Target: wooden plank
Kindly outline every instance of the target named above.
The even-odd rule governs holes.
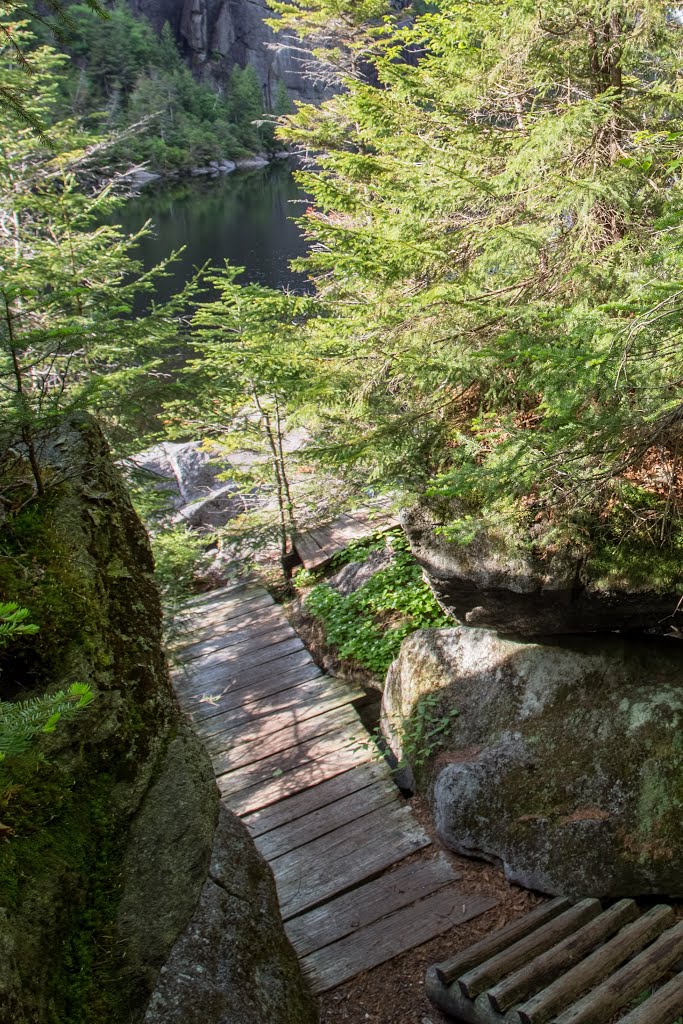
[[[390,771],[385,761],[362,764],[344,771],[314,785],[273,805],[265,807],[247,815],[243,819],[251,834],[255,838],[296,819],[374,784],[381,779],[390,780]]]
[[[297,768],[245,790],[227,795],[225,804],[238,815],[246,815],[293,796],[330,779],[368,761],[370,756],[368,752],[350,746],[346,746],[303,764]]]
[[[467,972],[531,933],[569,908],[571,904],[567,898],[559,897],[549,902],[542,904],[533,911],[521,918],[512,922],[504,928],[486,937],[464,951],[446,961],[435,965],[437,976],[446,987]]]
[[[431,860],[401,864],[395,869],[315,909],[288,921],[285,930],[299,957],[307,955],[383,918],[408,905],[454,882],[459,878],[444,855],[440,854]]]
[[[241,647],[248,642],[254,644],[259,643],[265,646],[270,643],[286,637],[296,635],[291,626],[280,616],[273,618],[259,626],[242,626],[224,631],[212,630],[211,634],[204,639],[185,644],[178,652],[176,657],[179,662],[183,663],[213,652],[227,648]]]
[[[175,618],[174,623],[175,645],[174,649],[178,649],[186,637],[202,637],[210,634],[212,630],[222,628],[236,624],[243,620],[245,624],[248,618],[261,614],[270,613],[277,607],[270,597],[255,599],[242,604],[231,612],[219,608],[212,612],[189,618]]]
[[[209,751],[221,736],[245,725],[252,724],[255,731],[264,717],[269,720],[286,712],[290,716],[290,723],[301,722],[337,707],[356,702],[364,698],[364,691],[353,689],[346,683],[337,683],[332,677],[319,676],[314,679],[289,689],[272,694],[200,722],[197,731]]]
[[[681,972],[654,993],[642,1004],[620,1020],[618,1024],[673,1024],[683,1012],[683,972]]]
[[[630,956],[640,950],[670,926],[675,918],[671,906],[659,905],[652,908],[639,919],[621,930],[616,936],[533,998],[515,1009],[522,1024],[546,1024],[577,997],[601,981]]]
[[[398,788],[389,780],[380,780],[373,785],[338,799],[336,801],[256,838],[255,842],[262,855],[269,861],[292,851],[340,827],[349,823],[378,808],[393,804],[400,805],[401,797]]]
[[[252,687],[257,690],[256,684],[271,678],[276,679],[284,673],[314,665],[307,650],[303,649],[281,655],[272,661],[263,662],[237,672],[229,666],[219,666],[209,671],[201,671],[196,663],[190,663],[184,670],[176,670],[172,675],[174,685],[180,697],[191,696],[199,690],[205,695],[218,695],[229,690],[237,690]],[[263,690],[262,696],[274,691]]]
[[[271,671],[253,680],[250,685],[232,689],[228,686],[210,693],[196,692],[179,693],[180,704],[192,717],[195,722],[201,722],[237,707],[246,707],[251,703],[262,699],[268,695],[278,693],[314,680],[320,680],[324,678],[319,668],[313,663],[299,660],[285,671]],[[290,656],[286,662],[292,662],[296,656]]]
[[[632,899],[623,899],[570,936],[505,978],[488,993],[489,1000],[494,1009],[501,1014],[515,1004],[554,981],[559,974],[567,971],[598,945],[611,937],[625,925],[639,917],[638,907]]]
[[[203,677],[211,676],[217,671],[232,671],[238,673],[275,660],[287,654],[305,649],[303,641],[289,628],[287,634],[280,639],[266,646],[261,643],[260,638],[246,638],[243,643],[224,649],[220,649],[192,660],[191,665],[193,671]]]
[[[212,590],[203,592],[195,595],[182,602],[182,607],[195,607],[214,600],[221,600],[226,597],[235,595],[246,590],[256,588],[260,590],[266,589],[252,579],[228,581],[225,586]]]
[[[409,807],[396,809],[391,805],[389,815],[383,807],[304,846],[271,862],[276,883],[283,921],[297,915],[363,882],[412,853],[429,845],[431,841],[414,817]]]
[[[302,960],[302,965],[315,993],[326,991],[357,975],[429,940],[457,925],[483,914],[497,904],[496,900],[476,896],[464,895],[455,889],[442,890],[309,955]]]
[[[359,733],[362,727],[353,708],[343,707],[318,716],[306,722],[265,735],[257,743],[250,739],[243,743],[232,742],[232,737],[226,738],[221,750],[215,750],[210,754],[216,776],[221,776],[236,771],[240,772],[248,766],[281,755],[284,759],[290,752],[320,737],[335,734],[349,726],[355,727]]]
[[[237,751],[246,745],[257,746],[263,750],[270,748],[286,749],[316,735],[316,731],[332,720],[331,716],[339,716],[337,720],[346,724],[358,723],[359,739],[366,733],[349,699],[338,695],[331,699],[331,706],[325,706],[320,697],[306,703],[303,707],[299,704],[285,711],[276,711],[255,720],[248,720],[203,738],[210,753],[217,755],[226,750]],[[342,719],[341,715],[347,715],[346,721]]]
[[[173,640],[173,647],[182,648],[183,644],[198,643],[213,636],[221,636],[246,630],[252,630],[255,634],[259,627],[282,622],[287,618],[279,604],[260,604],[251,611],[248,609],[240,614],[229,615],[216,622],[207,624],[204,620],[195,620],[192,628],[178,633]]]
[[[633,1000],[652,983],[662,978],[683,954],[683,920],[664,933],[650,946],[558,1017],[555,1024],[601,1024]]]
[[[237,611],[246,604],[259,600],[267,600],[274,603],[273,599],[266,590],[257,586],[245,589],[232,596],[208,599],[201,603],[197,603],[180,612],[180,618],[201,618],[211,615],[220,614],[224,615],[230,612]]]
[[[503,950],[484,963],[461,976],[457,981],[462,992],[470,999],[474,999],[483,991],[542,952],[548,949],[599,914],[602,908],[598,899],[585,899],[516,943]]]
[[[225,773],[217,772],[218,786],[224,795],[235,793],[278,776],[301,766],[309,761],[314,761],[340,748],[353,745],[358,728],[354,725],[314,739],[283,752],[275,754],[246,767]]]
[[[322,553],[322,549],[315,539],[309,533],[305,533],[298,536],[294,539],[294,545],[299,555],[304,563],[306,558],[314,558]]]
[[[249,611],[265,607],[279,607],[268,593],[259,589],[245,593],[242,597],[230,600],[212,602],[202,606],[192,607],[180,612],[176,617],[177,624],[190,631],[195,623],[202,622],[220,622],[230,618],[237,618]]]

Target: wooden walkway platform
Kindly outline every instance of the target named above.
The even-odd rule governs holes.
[[[383,530],[388,530],[399,524],[399,518],[388,511],[389,503],[380,501],[341,515],[332,522],[303,533],[294,539],[294,546],[305,568],[310,570],[327,566],[334,556],[346,548],[351,541],[362,539]]]
[[[683,1014],[683,921],[677,920],[670,905],[657,905],[642,914],[633,899],[622,899],[605,910],[597,899],[586,899],[576,903],[557,897],[449,960],[432,966],[427,973],[426,990],[433,1003],[456,1020],[468,1024],[609,1024],[618,1018],[619,1024],[674,1024]]]
[[[353,705],[365,694],[321,673],[281,610],[262,587],[245,581],[191,600],[176,622],[181,635],[175,651],[180,665],[171,674],[181,705],[192,717],[212,759],[223,801],[243,819],[274,873],[285,927],[315,992],[321,992],[426,941],[496,905],[496,900],[462,894],[455,884],[457,877],[445,855],[436,851],[393,782],[386,762],[373,760],[368,735]]]

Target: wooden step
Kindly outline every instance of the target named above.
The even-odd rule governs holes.
[[[340,940],[360,928],[365,927],[453,883],[459,878],[443,853],[431,859],[400,864],[389,872],[317,908],[287,921],[286,932],[299,956],[304,956]]]
[[[257,739],[262,730],[272,732],[287,725],[294,725],[338,707],[357,702],[365,697],[363,691],[353,689],[349,685],[324,676],[319,676],[314,679],[300,684],[292,688],[266,696],[202,721],[198,726],[199,735],[209,750],[216,749],[224,738],[245,727],[250,727],[252,738]]]
[[[403,908],[303,958],[301,963],[315,993],[321,993],[426,941],[495,907],[498,901],[490,898],[463,894],[452,885]]]
[[[610,1024],[618,1012],[631,1009],[619,1024],[672,1024],[683,1011],[683,990],[680,973],[669,981],[668,976],[683,955],[683,921],[676,923],[671,906],[660,905],[641,915],[633,900],[621,900],[603,912],[596,900],[584,900],[567,908],[566,901],[558,898],[446,962],[434,966],[427,971],[426,988],[431,1001],[455,1020],[478,1024]],[[631,1006],[634,1000],[650,989],[654,990],[637,1009]]]
[[[415,820],[409,807],[397,809],[390,806],[388,814],[385,808],[381,808],[306,845],[273,861],[271,865],[275,878],[283,921],[338,895],[372,877],[416,851],[430,845],[431,840]]]
[[[228,807],[241,816],[266,807],[302,792],[369,760],[370,756],[368,752],[354,746],[347,745],[310,759],[279,774],[272,774],[270,778],[235,792],[222,792]],[[222,780],[218,779],[219,790],[223,791]]]
[[[381,780],[372,785],[341,798],[328,805],[272,830],[256,839],[256,845],[265,858],[271,862],[283,855],[360,818],[364,815],[380,807],[386,807],[390,804],[400,805],[401,797],[397,788],[391,781]]]
[[[282,800],[274,805],[266,806],[246,815],[243,819],[253,838],[261,836],[273,830],[298,819],[372,785],[379,780],[390,780],[390,771],[384,761],[360,764],[345,771],[317,782],[294,795]]]
[[[248,707],[253,703],[265,698],[314,681],[322,681],[324,678],[319,668],[313,663],[304,659],[291,656],[285,669],[266,667],[267,671],[258,676],[242,687],[225,687],[212,693],[195,692],[178,694],[182,708],[190,713],[194,721],[199,724],[217,715],[224,714],[235,707]]]

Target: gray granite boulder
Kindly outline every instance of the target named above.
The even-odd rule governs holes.
[[[419,786],[429,793],[438,834],[452,850],[501,862],[509,879],[548,893],[598,897],[649,894],[683,896],[683,650],[675,640],[624,641],[616,637],[569,639],[550,645],[514,642],[483,629],[460,628],[418,631],[404,641],[399,658],[389,671],[383,701],[384,724],[399,755],[407,718],[414,720],[419,699],[433,693],[440,699],[428,709],[428,721],[436,725],[449,709],[457,709],[438,755],[416,770]]]
[[[389,548],[374,551],[363,561],[347,563],[342,569],[327,580],[327,585],[345,597],[357,591],[370,579],[379,572],[387,568],[392,563],[393,555]]]
[[[145,1024],[313,1024],[317,1019],[316,1005],[304,980],[295,954],[286,937],[280,916],[273,878],[269,868],[256,849],[244,825],[222,806],[209,872],[194,915],[187,928],[178,940],[161,972],[144,1019]]]
[[[616,630],[627,631],[656,630],[665,634],[673,627],[683,627],[683,606],[678,605],[683,586],[683,566],[676,584],[659,590],[647,576],[637,579],[617,578],[605,579],[598,567],[593,567],[590,559],[564,548],[543,558],[531,549],[511,555],[483,534],[467,545],[450,542],[439,532],[440,522],[430,511],[418,505],[401,513],[401,521],[413,553],[422,566],[432,590],[445,611],[463,623],[494,629],[502,634],[528,637]]]

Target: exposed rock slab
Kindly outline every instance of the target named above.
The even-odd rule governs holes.
[[[401,520],[413,553],[424,569],[427,580],[443,608],[456,619],[471,625],[494,629],[502,634],[528,637],[616,630],[629,631],[659,630],[666,633],[671,625],[681,625],[680,590],[663,593],[653,588],[650,582],[606,585],[591,577],[590,566],[566,552],[542,559],[532,553],[512,555],[498,549],[485,537],[479,537],[467,546],[450,542],[438,533],[439,522],[429,511],[417,506],[402,513]]]
[[[264,1024],[313,1024],[318,1019],[315,1004],[301,973],[297,959],[283,929],[272,874],[253,844],[245,826],[222,806],[211,863],[210,876],[204,885],[196,911],[188,927],[175,945],[161,974],[144,1019],[144,1024]]]
[[[603,897],[653,893],[681,896],[683,887],[683,653],[676,641],[627,642],[614,638],[564,640],[554,645],[526,644],[500,638],[488,630],[461,628],[419,631],[407,639],[388,675],[384,698],[384,718],[397,752],[401,753],[401,724],[425,693],[440,693],[444,708],[458,708],[444,751],[427,769],[419,770],[420,785],[429,792],[438,833],[451,850],[501,861],[509,879],[548,893]]]
[[[324,87],[308,73],[314,62],[312,56],[304,51],[299,40],[287,33],[277,36],[265,23],[265,18],[274,17],[265,0],[131,0],[131,6],[135,13],[144,14],[159,33],[167,21],[196,73],[219,84],[226,83],[234,65],[252,65],[263,88],[266,105],[271,108],[277,96],[277,84],[282,81],[292,98],[314,102],[324,96]]]

